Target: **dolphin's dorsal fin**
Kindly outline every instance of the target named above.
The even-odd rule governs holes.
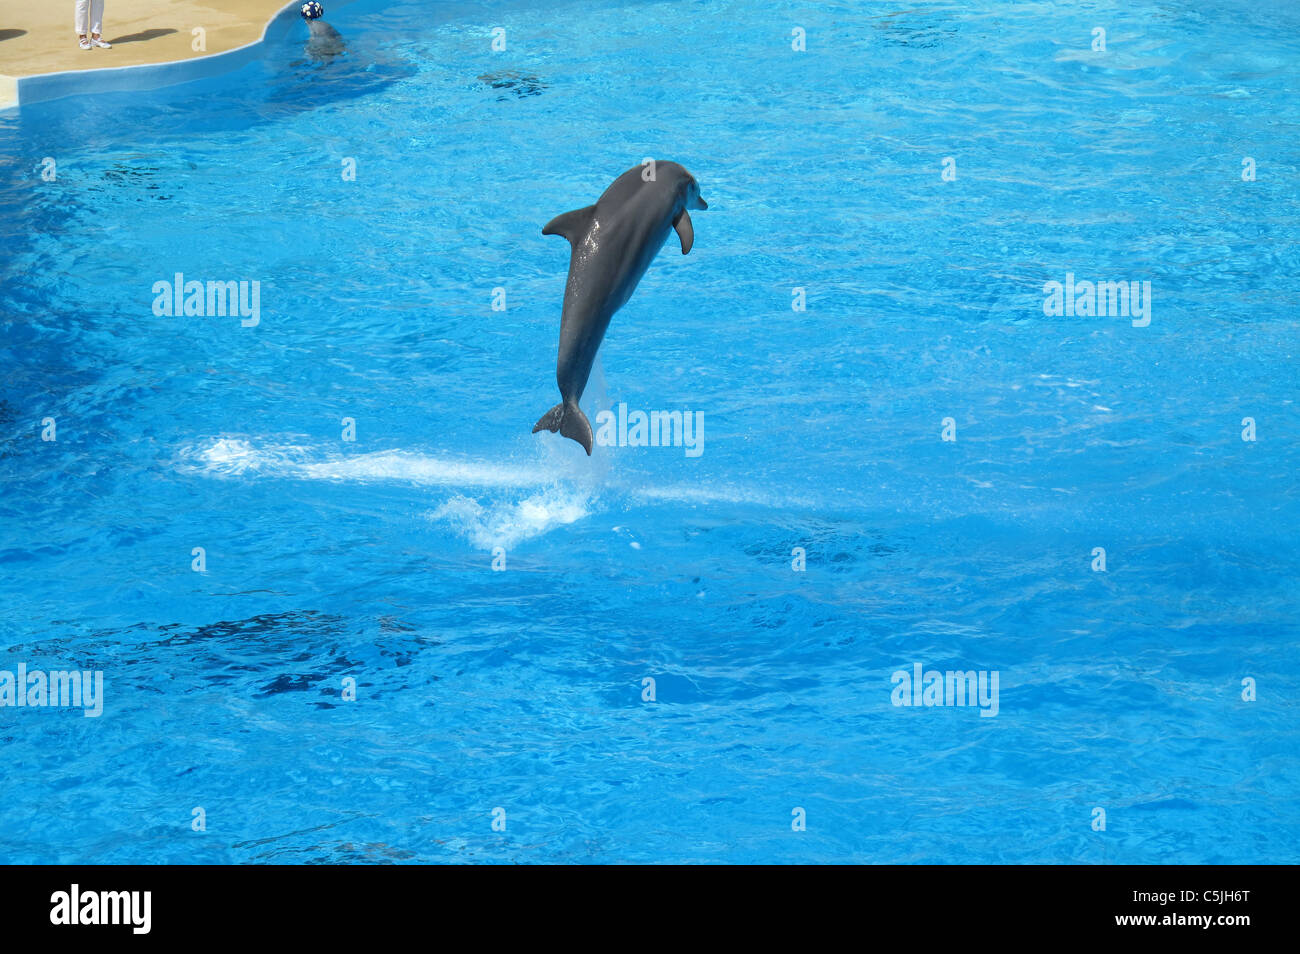
[[[560,234],[574,244],[582,238],[588,231],[596,208],[595,204],[560,214],[547,223],[542,231],[542,235]]]
[[[683,255],[689,253],[693,245],[693,228],[691,220],[687,211],[683,209],[674,220],[673,224],[679,236]]]

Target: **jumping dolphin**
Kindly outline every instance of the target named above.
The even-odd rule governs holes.
[[[571,243],[571,257],[563,304],[556,377],[563,400],[544,415],[533,428],[533,433],[546,429],[579,442],[590,456],[593,443],[592,427],[579,405],[597,352],[614,313],[626,303],[672,229],[676,229],[684,255],[693,246],[693,228],[687,209],[708,209],[693,176],[677,162],[648,162],[626,171],[608,187],[595,204],[558,215],[543,228],[543,235],[560,234]]]

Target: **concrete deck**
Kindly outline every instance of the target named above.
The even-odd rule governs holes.
[[[82,76],[80,84],[65,76],[59,83],[27,81],[33,77],[155,64],[180,63],[225,54],[260,41],[269,23],[287,7],[297,8],[300,3],[275,0],[105,0],[102,36],[114,45],[111,50],[93,49],[88,52],[78,49],[74,18],[75,0],[5,0],[0,6],[0,110],[34,99],[47,99],[78,86],[86,91],[95,88],[95,75]],[[149,70],[136,75],[150,78],[142,88],[166,85],[157,81],[169,71]],[[202,28],[205,50],[194,51],[195,28]],[[173,71],[177,83],[193,77],[192,72],[182,69]],[[34,91],[34,96],[23,95],[26,88]]]

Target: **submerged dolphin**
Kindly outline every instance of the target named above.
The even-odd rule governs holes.
[[[301,16],[308,26],[310,37],[304,51],[314,59],[324,59],[329,60],[342,53],[346,47],[340,34],[329,24],[322,19],[325,11],[320,2],[306,2],[301,5],[300,12]]]
[[[687,209],[707,209],[695,180],[685,168],[671,161],[634,166],[614,181],[593,205],[558,215],[543,228],[543,235],[560,234],[570,241],[572,251],[563,305],[556,377],[563,400],[544,415],[533,428],[533,433],[546,429],[579,442],[590,456],[593,443],[592,427],[579,405],[597,352],[614,313],[625,304],[674,227],[679,235],[683,255],[689,252],[693,243],[693,228]]]
[[[309,56],[331,59],[345,51],[346,45],[342,37],[334,27],[320,19],[307,19],[310,36],[305,48]]]

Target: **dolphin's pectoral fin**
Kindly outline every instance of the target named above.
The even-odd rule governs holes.
[[[583,208],[574,210],[558,215],[545,225],[542,231],[543,235],[559,234],[569,240],[572,245],[581,239],[588,231],[595,212],[596,205],[591,205]]]
[[[589,420],[578,406],[561,403],[549,410],[534,426],[533,433],[543,430],[558,432],[582,445],[589,457],[592,452],[593,434]]]
[[[691,220],[687,212],[684,208],[673,221],[673,225],[679,236],[683,255],[689,253],[693,245],[693,228]]]

